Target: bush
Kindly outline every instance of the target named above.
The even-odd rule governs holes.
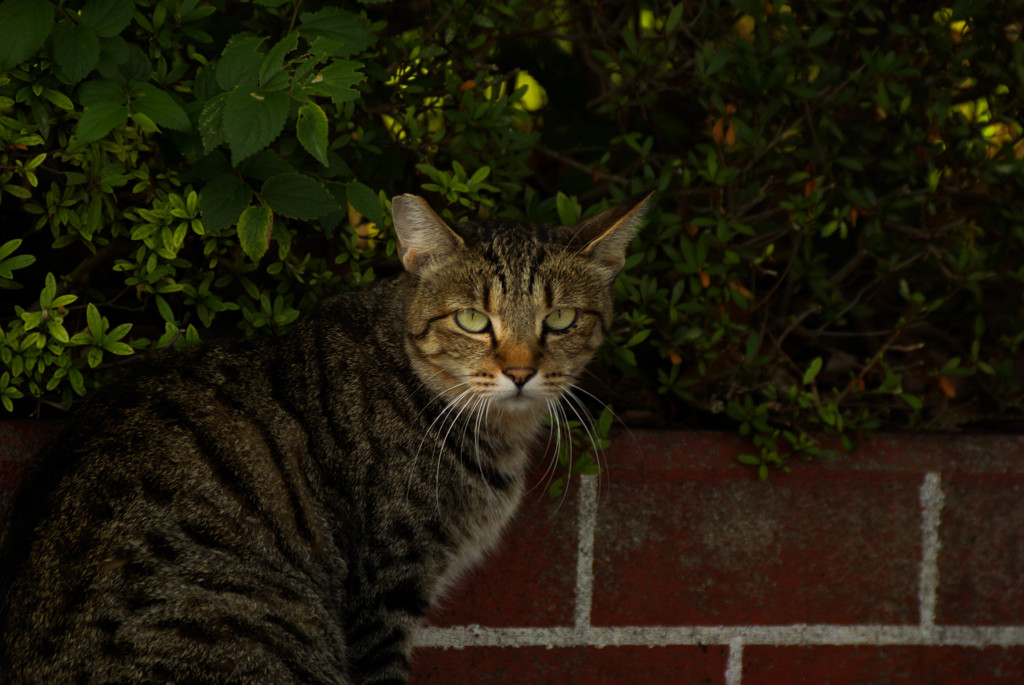
[[[449,219],[501,217],[569,223],[649,186],[658,189],[659,204],[617,283],[623,311],[601,357],[610,395],[626,420],[678,425],[739,425],[759,449],[742,459],[765,470],[793,453],[821,453],[818,434],[900,427],[935,429],[1021,426],[1024,286],[1023,43],[1001,3],[979,1],[923,12],[916,4],[823,2],[804,4],[504,0],[482,6],[462,0],[340,3],[286,0],[92,0],[52,3],[1,0],[0,16],[0,285],[5,295],[0,314],[0,398],[9,412],[28,413],[68,405],[140,354],[230,332],[280,332],[322,297],[397,272],[388,198],[401,191],[423,193]]]

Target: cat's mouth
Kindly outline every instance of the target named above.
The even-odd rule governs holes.
[[[520,414],[533,414],[543,412],[546,404],[542,397],[526,392],[519,391],[513,394],[500,397],[495,399],[492,403],[492,407],[496,409],[501,413]]]
[[[539,378],[520,384],[513,382],[498,382],[497,387],[492,389],[492,398],[501,408],[520,410],[536,409],[545,406],[547,400],[551,399],[549,393],[542,389],[542,385]]]

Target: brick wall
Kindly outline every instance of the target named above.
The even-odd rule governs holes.
[[[714,683],[754,685],[885,683],[1024,683],[1024,436],[884,436],[867,439],[858,452],[835,461],[800,464],[761,483],[735,457],[749,447],[732,435],[717,433],[620,433],[605,457],[608,472],[575,485],[562,500],[549,500],[543,489],[544,471],[499,552],[482,568],[468,575],[420,636],[414,663],[415,685],[442,683],[564,683],[595,684]],[[47,424],[0,422],[0,509],[23,460],[53,429]]]
[[[610,468],[603,476],[586,480],[562,502],[548,502],[540,492],[531,498],[499,554],[470,577],[422,635],[414,663],[414,683],[577,683],[584,684],[725,683],[731,685],[814,683],[1024,683],[1024,437],[885,436],[868,439],[858,452],[833,462],[795,465],[790,474],[774,473],[766,483],[735,463],[737,454],[749,448],[730,434],[637,432],[632,438],[620,434],[606,457]]]

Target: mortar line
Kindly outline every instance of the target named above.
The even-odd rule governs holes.
[[[597,476],[581,476],[580,481],[578,531],[578,547],[575,604],[574,611],[574,627],[577,634],[584,635],[590,628],[593,594],[593,568],[598,489]]]
[[[744,644],[742,636],[736,636],[729,640],[728,650],[728,659],[725,674],[725,685],[741,685],[742,679],[743,654]]]
[[[417,633],[415,640],[417,647],[453,648],[460,649],[471,647],[594,647],[641,646],[654,647],[684,645],[700,646],[715,645],[738,645],[798,646],[840,645],[879,646],[914,645],[934,647],[943,646],[979,648],[1024,646],[1024,625],[1004,626],[936,626],[928,634],[916,625],[797,624],[790,625],[690,626],[633,626],[593,627],[582,633],[572,627],[519,627],[497,628],[469,625],[444,628],[428,626]],[[730,661],[741,658],[742,652],[737,648],[735,655],[730,654]]]
[[[939,534],[941,515],[945,497],[941,485],[941,474],[937,472],[927,472],[920,490],[920,502],[922,511],[921,528],[922,559],[921,563],[919,591],[920,623],[921,630],[927,634],[934,632],[937,595],[939,583],[938,557],[941,545]]]

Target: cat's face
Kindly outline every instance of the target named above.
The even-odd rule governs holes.
[[[621,267],[624,251],[640,219],[643,203],[613,209],[573,229],[509,223],[460,224],[452,231],[419,197],[401,196],[393,202],[403,264],[417,280],[407,311],[407,348],[419,377],[439,396],[472,412],[516,412],[545,413],[572,386],[601,343],[612,317],[612,280]]]

